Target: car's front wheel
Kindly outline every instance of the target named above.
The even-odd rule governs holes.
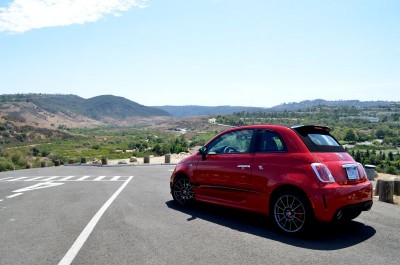
[[[173,198],[178,204],[183,205],[189,205],[193,203],[194,201],[194,192],[193,187],[190,181],[187,177],[180,177],[174,181],[172,188],[172,194]]]
[[[306,228],[312,220],[312,211],[308,201],[302,193],[298,191],[294,190],[286,190],[278,193],[274,198],[271,206],[271,212],[273,216],[273,220],[276,226],[282,231],[286,233],[293,234],[299,234],[304,232]]]

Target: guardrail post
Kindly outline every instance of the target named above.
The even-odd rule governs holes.
[[[165,163],[167,164],[171,163],[171,154],[165,154]]]

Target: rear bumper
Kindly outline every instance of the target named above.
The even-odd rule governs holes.
[[[341,214],[345,213],[350,215],[357,212],[364,211],[368,211],[372,207],[373,189],[371,183],[369,181],[355,185],[341,186],[337,184],[328,185],[320,189],[317,195],[312,200],[315,218],[320,221],[329,222],[340,217]]]

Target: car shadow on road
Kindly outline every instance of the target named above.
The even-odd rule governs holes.
[[[344,225],[334,224],[316,224],[305,235],[299,236],[289,236],[281,233],[276,230],[270,218],[254,213],[203,203],[197,203],[189,207],[184,207],[177,204],[172,200],[165,203],[169,208],[186,214],[190,216],[187,220],[189,222],[196,219],[200,219],[233,229],[242,232],[291,245],[298,247],[316,250],[334,250],[343,249],[358,244],[367,240],[375,235],[376,231],[373,227],[366,225],[355,220]]]

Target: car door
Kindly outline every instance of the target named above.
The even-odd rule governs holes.
[[[277,132],[270,130],[258,130],[256,138],[253,171],[252,170],[253,175],[251,187],[256,193],[267,195],[268,193],[268,186],[271,186],[280,181],[284,176],[283,171],[290,171],[292,167],[291,163],[293,163],[287,154],[287,148],[281,136]]]
[[[199,199],[207,201],[220,202],[241,202],[246,200],[251,181],[251,167],[253,159],[253,149],[252,151],[254,130],[250,129],[242,129],[240,130],[230,131],[222,135],[215,139],[206,146],[207,150],[204,159],[200,160],[197,166],[195,174],[198,186],[197,195]]]

